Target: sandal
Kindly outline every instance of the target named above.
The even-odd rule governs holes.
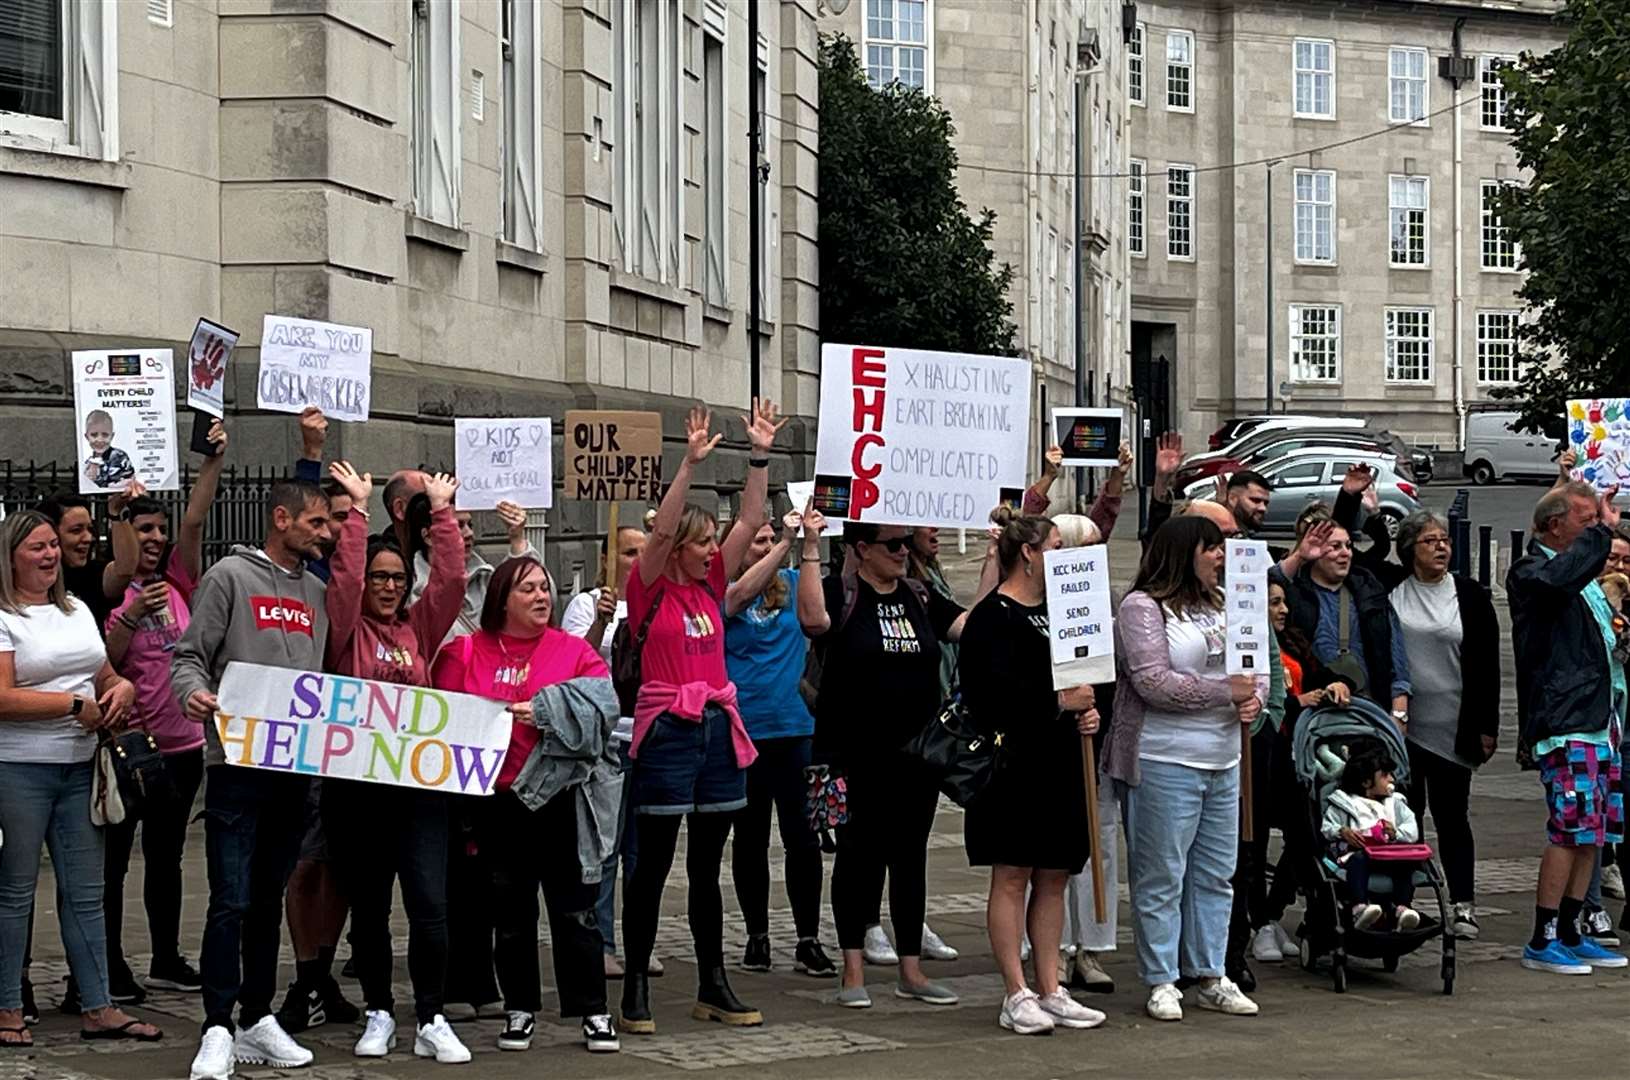
[[[0,1048],[16,1048],[29,1049],[33,1048],[32,1034],[25,1025],[21,1026],[14,1026],[0,1027]],[[9,1036],[17,1036],[15,1039]]]
[[[95,1029],[81,1029],[80,1038],[85,1041],[106,1040],[131,1040],[139,1042],[156,1042],[162,1039],[162,1032],[154,1026],[138,1019],[132,1019],[116,1027]],[[152,1034],[140,1033],[132,1030],[139,1026],[152,1027]]]

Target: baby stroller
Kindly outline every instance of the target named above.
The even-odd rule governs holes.
[[[1381,960],[1384,971],[1396,972],[1400,957],[1414,951],[1435,937],[1441,938],[1443,993],[1452,995],[1455,976],[1455,939],[1448,921],[1440,916],[1451,909],[1444,890],[1444,880],[1435,859],[1424,859],[1415,871],[1415,886],[1429,886],[1436,895],[1440,919],[1423,918],[1414,930],[1383,929],[1378,925],[1366,930],[1354,929],[1346,883],[1346,871],[1327,855],[1320,828],[1326,796],[1339,785],[1350,747],[1366,740],[1381,742],[1397,765],[1393,775],[1400,789],[1408,786],[1408,757],[1404,739],[1386,712],[1370,701],[1354,697],[1347,705],[1321,707],[1302,714],[1294,736],[1293,755],[1297,779],[1307,794],[1314,849],[1310,854],[1314,867],[1303,875],[1308,891],[1307,914],[1297,934],[1302,938],[1301,964],[1311,972],[1319,956],[1329,954],[1335,992],[1346,992],[1348,956]],[[1372,878],[1373,892],[1383,895],[1389,882],[1382,878]]]

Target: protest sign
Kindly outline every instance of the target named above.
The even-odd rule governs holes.
[[[1225,628],[1226,672],[1231,675],[1268,675],[1271,660],[1267,586],[1267,573],[1273,561],[1265,542],[1230,539],[1226,542],[1225,563],[1225,591],[1226,597]]]
[[[1062,407],[1051,410],[1054,443],[1063,450],[1063,466],[1076,467],[1114,467],[1118,462],[1123,425],[1123,414],[1119,408],[1091,408]]]
[[[1115,677],[1113,601],[1109,585],[1108,551],[1104,545],[1053,549],[1043,553],[1053,684],[1055,691],[1110,681]]]
[[[308,406],[318,406],[330,420],[364,422],[368,419],[371,396],[372,329],[268,314],[264,318],[257,385],[257,406],[262,409],[299,414]]]
[[[1577,455],[1572,477],[1591,484],[1600,492],[1618,484],[1630,488],[1630,399],[1621,398],[1569,400],[1566,404],[1567,444]]]
[[[214,723],[227,764],[315,776],[360,780],[455,794],[490,795],[510,741],[511,719],[504,704],[466,694],[232,661],[221,679]]]
[[[505,418],[473,419],[459,418],[455,420],[455,467],[459,482],[456,505],[463,510],[494,509],[500,501],[509,501],[527,509],[548,509],[552,504],[552,427],[550,418]]]
[[[805,508],[812,501],[815,486],[814,481],[788,481],[787,486],[787,492],[791,506],[791,511],[802,515]],[[803,536],[803,529],[800,525],[799,536]]]
[[[149,490],[173,490],[179,488],[172,353],[170,349],[131,349],[102,351],[77,351],[72,354],[76,427],[78,489],[81,494],[123,492],[131,479],[139,479]]]
[[[656,505],[661,497],[662,441],[662,417],[655,412],[570,410],[565,413],[564,446],[564,493],[568,499],[599,502],[633,501]]]
[[[1027,481],[1031,372],[1028,361],[1003,357],[824,344],[816,466],[816,505],[829,520],[873,521],[888,524],[984,528],[990,511],[1000,503],[1018,504]]]
[[[224,417],[224,393],[226,368],[239,337],[237,332],[200,317],[196,326],[188,349],[188,403],[191,408],[206,412],[217,418]]]

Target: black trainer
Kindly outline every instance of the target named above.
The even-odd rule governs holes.
[[[838,971],[833,961],[827,956],[817,939],[802,939],[796,945],[794,970],[813,977],[832,977],[837,975]]]
[[[586,1017],[583,1022],[583,1031],[586,1048],[591,1052],[616,1052],[620,1050],[619,1038],[610,1014],[600,1014]]]
[[[146,990],[138,983],[128,965],[122,959],[110,965],[109,976],[109,997],[113,1003],[121,1006],[142,1004],[147,998]]]
[[[169,960],[152,959],[144,985],[151,990],[165,990],[183,992],[196,992],[201,990],[202,984],[201,975],[186,958],[179,955]]]
[[[343,1025],[353,1024],[361,1018],[361,1010],[345,998],[337,981],[329,976],[318,990],[328,1022]]]
[[[524,1051],[529,1049],[534,1034],[535,1024],[534,1015],[529,1012],[512,1010],[507,1012],[506,1026],[498,1038],[497,1045],[500,1050],[509,1051]],[[585,1034],[587,1034],[587,1026],[585,1022]]]
[[[31,979],[25,975],[21,982],[22,1010],[23,1021],[26,1026],[37,1025],[40,1021],[40,1014]]]
[[[768,972],[772,968],[770,945],[768,934],[749,935],[741,965],[743,970],[751,972]]]

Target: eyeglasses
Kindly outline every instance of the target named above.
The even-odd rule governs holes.
[[[408,578],[406,573],[398,572],[373,571],[367,574],[368,584],[376,586],[394,585],[400,588],[407,585]]]
[[[1419,545],[1447,548],[1451,546],[1451,541],[1449,537],[1445,535],[1430,535],[1421,537],[1415,542]]]
[[[887,540],[879,540],[871,542],[883,547],[891,553],[898,553],[906,548],[910,541],[910,536],[893,537]]]

